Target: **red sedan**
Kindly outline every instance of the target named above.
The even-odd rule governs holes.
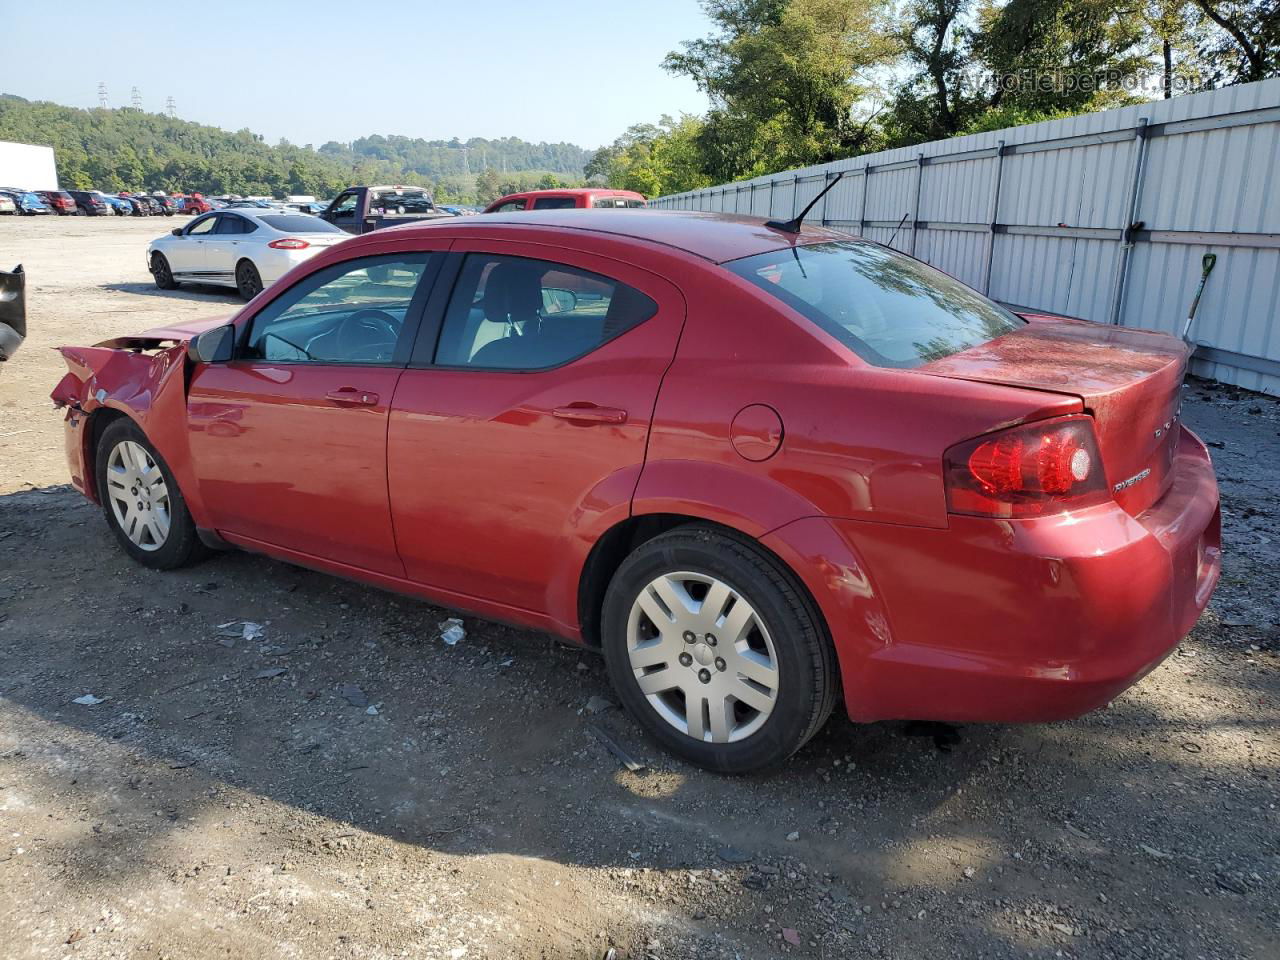
[[[65,413],[72,482],[97,503],[125,551],[148,567],[175,568],[228,545],[259,552],[601,648],[619,698],[654,738],[695,763],[727,772],[755,769],[787,758],[820,728],[839,699],[853,720],[1040,721],[1071,717],[1103,705],[1158,664],[1194,625],[1220,575],[1218,492],[1207,449],[1178,419],[1188,348],[1170,336],[1049,317],[1016,315],[934,269],[882,246],[818,228],[789,231],[754,220],[701,213],[571,210],[443,220],[352,238],[296,268],[226,321],[180,324],[90,347],[62,347],[71,371],[52,394]]]

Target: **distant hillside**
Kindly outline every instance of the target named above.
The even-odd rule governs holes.
[[[273,146],[248,129],[231,132],[162,115],[125,108],[85,110],[0,93],[0,139],[54,146],[61,186],[74,189],[196,191],[212,194],[308,194],[327,198],[351,183],[405,183],[432,187],[440,200],[475,201],[475,175],[487,167],[515,187],[558,173],[561,180],[581,180],[583,167],[593,152],[571,144],[528,143],[517,138],[429,141],[398,136],[369,136],[347,144],[327,142],[319,150],[282,141]]]

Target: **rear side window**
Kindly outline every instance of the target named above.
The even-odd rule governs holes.
[[[881,246],[861,241],[841,241],[800,246],[729,262],[725,266],[816,323],[872,365],[908,369],[957,353],[1022,327],[1025,321],[958,281],[918,261]]]
[[[618,196],[596,197],[592,205],[596,208],[631,209],[644,208],[645,202],[637,199]]]
[[[576,200],[572,197],[541,197],[534,200],[533,209],[537,210],[550,209],[564,209],[576,207]]]
[[[238,234],[249,233],[256,229],[256,225],[241,217],[225,213],[220,219],[214,232],[219,235]]]
[[[435,360],[439,365],[508,370],[540,370],[558,366],[582,356],[651,317],[658,308],[652,299],[630,286],[598,274],[549,261],[485,254],[468,254],[447,309]]]
[[[270,227],[281,232],[292,233],[306,232],[311,233],[345,233],[342,230],[325,221],[313,216],[300,214],[294,215],[262,216],[260,220]]]

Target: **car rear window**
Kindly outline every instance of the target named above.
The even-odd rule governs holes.
[[[310,215],[299,214],[295,215],[266,215],[258,217],[261,221],[276,230],[288,233],[342,233],[341,229],[325,221]]]
[[[576,198],[572,197],[542,197],[534,199],[533,209],[537,210],[546,209],[566,209],[575,208],[577,203]]]
[[[853,240],[799,246],[728,262],[725,266],[811,320],[871,365],[908,369],[957,353],[1010,332],[1025,324],[1014,314],[951,277],[916,260],[876,244]]]

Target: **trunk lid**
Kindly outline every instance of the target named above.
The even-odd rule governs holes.
[[[1155,503],[1172,483],[1171,466],[1177,451],[1181,390],[1190,350],[1183,341],[1171,335],[1054,317],[1028,315],[1026,327],[916,369],[919,373],[1034,389],[1079,397],[1093,419],[1107,481],[1119,506],[1135,517]]]

